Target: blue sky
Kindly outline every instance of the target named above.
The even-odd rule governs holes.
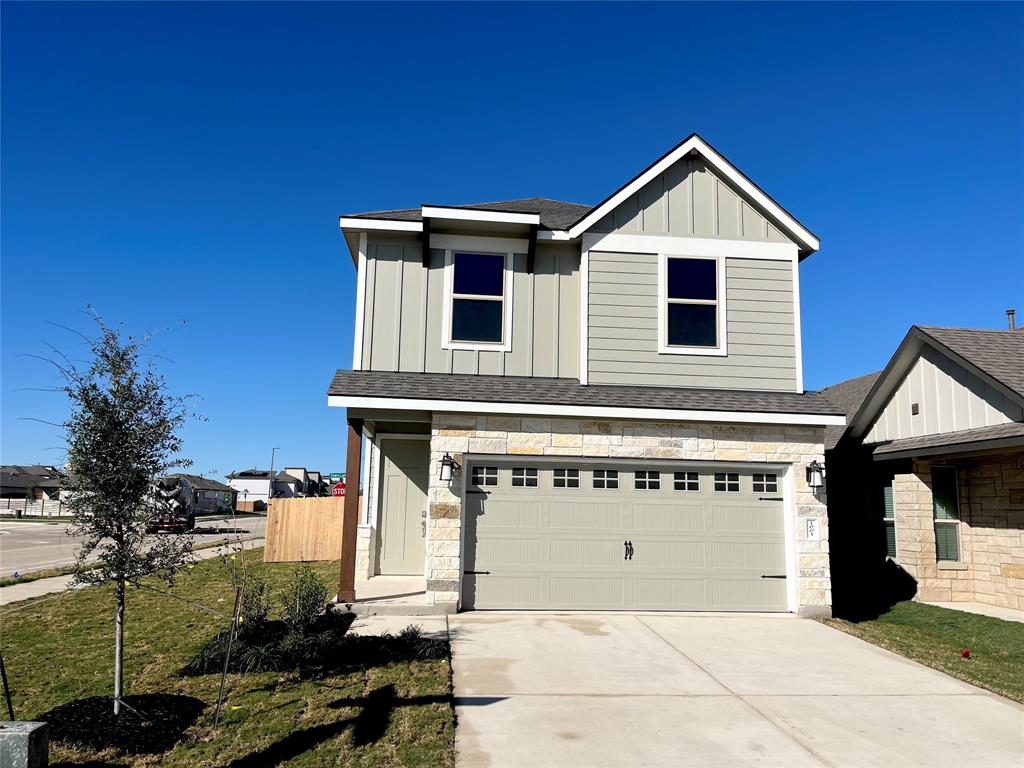
[[[330,471],[343,468],[343,412],[326,407],[325,389],[334,369],[351,365],[354,273],[335,218],[342,212],[535,196],[595,204],[691,131],[699,132],[822,238],[822,249],[801,267],[806,385],[816,388],[882,367],[912,323],[1004,328],[1003,309],[1024,304],[1024,5],[941,4],[653,5],[7,4],[2,9],[2,425],[0,461],[14,463],[63,461],[58,431],[23,417],[60,421],[65,409],[57,396],[23,389],[51,385],[53,374],[33,358],[49,342],[75,355],[78,340],[45,321],[88,329],[85,304],[133,332],[168,327],[153,343],[174,390],[199,393],[205,421],[186,428],[186,449],[200,472],[217,474],[269,462],[272,447],[280,446],[277,462]]]

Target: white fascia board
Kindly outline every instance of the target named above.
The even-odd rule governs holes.
[[[600,206],[594,209],[568,231],[571,237],[578,237],[648,183],[695,149],[710,166],[766,211],[771,218],[787,232],[800,242],[801,246],[810,251],[817,251],[821,245],[819,240],[713,149],[697,136],[692,136],[662,158],[631,182],[622,188]]]
[[[436,234],[432,233],[430,239],[430,248],[459,251],[465,251],[508,254],[513,253],[528,253],[529,241],[524,238],[514,238],[492,237],[469,235],[456,235]]]
[[[540,215],[529,213],[515,213],[466,208],[451,208],[428,206],[424,205],[421,209],[421,214],[423,218],[515,224],[540,225]]]
[[[537,241],[555,241],[568,242],[573,240],[574,238],[570,237],[569,232],[564,230],[542,230],[537,233]]]
[[[339,221],[341,230],[354,230],[358,231],[369,230],[407,232],[422,232],[423,228],[422,222],[380,219],[340,217]]]
[[[723,257],[797,262],[799,254],[799,248],[794,243],[780,243],[714,238],[688,237],[657,235],[585,233],[582,237],[582,250],[618,253],[637,253],[688,256]]]
[[[731,423],[781,424],[808,426],[842,426],[846,424],[845,416],[790,413],[777,413],[596,406],[440,400],[328,395],[328,405],[332,407],[425,410],[454,413],[510,414],[639,420],[688,421]]]
[[[367,262],[368,241],[367,232],[359,233],[359,242],[357,260],[357,288],[354,329],[353,356],[353,370],[361,370],[362,364],[366,287],[368,267]]]

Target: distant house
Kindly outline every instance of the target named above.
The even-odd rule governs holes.
[[[837,608],[846,600],[853,604],[895,582],[923,601],[973,601],[1024,610],[1024,331],[913,326],[883,371],[836,384],[822,391],[848,416],[848,426],[826,429],[827,496],[832,539],[833,585]]]
[[[0,469],[0,498],[26,500],[44,501],[57,500],[60,495],[60,486],[66,474],[54,466],[46,465],[2,465]]]
[[[290,473],[298,470],[291,470],[279,472],[274,479],[273,490],[273,494],[274,498],[292,498],[304,496],[305,482],[304,478],[305,472],[302,470],[302,477],[297,477]]]
[[[237,503],[247,503],[256,502],[264,505],[271,499],[271,473],[267,470],[260,470],[254,468],[231,473],[226,477],[229,487],[236,492]]]
[[[237,492],[230,486],[212,479],[185,473],[174,473],[171,477],[179,477],[185,479],[192,486],[196,511],[200,513],[229,512],[234,508]]]

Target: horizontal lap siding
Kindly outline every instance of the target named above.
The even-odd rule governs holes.
[[[431,249],[429,270],[423,267],[421,244],[414,238],[379,239],[369,242],[363,341],[364,347],[363,368],[369,370],[577,378],[579,366],[579,255],[576,247],[564,245],[538,246],[533,274],[526,272],[526,254],[515,254],[512,296],[512,342],[510,352],[443,349],[444,250]]]
[[[589,258],[589,379],[591,383],[728,388],[793,391],[796,386],[792,269],[790,262],[744,259],[726,259],[726,281],[728,357],[658,354],[657,308],[657,256],[653,254],[619,254],[591,252]]]

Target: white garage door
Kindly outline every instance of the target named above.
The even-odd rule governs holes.
[[[786,611],[785,544],[781,470],[766,468],[652,465],[641,462],[616,464],[530,462],[505,458],[474,462],[467,466],[463,600],[464,608]]]

